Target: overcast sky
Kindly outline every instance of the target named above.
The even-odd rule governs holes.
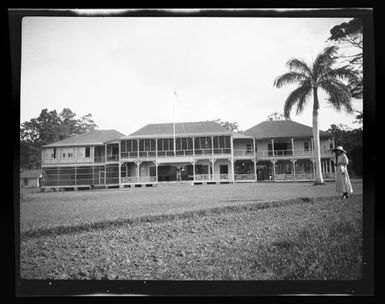
[[[294,57],[303,59],[310,63],[322,49],[326,47],[330,28],[350,19],[342,18],[185,18],[71,17],[24,17],[22,36],[21,122],[37,117],[43,108],[60,111],[67,106],[79,116],[91,113],[100,129],[115,129],[125,134],[129,134],[149,123],[173,122],[172,109],[175,89],[179,96],[175,111],[176,122],[213,120],[218,118],[239,123],[240,129],[244,130],[264,120],[273,112],[283,112],[284,101],[295,86],[278,89],[272,86],[274,79],[287,71],[286,64],[287,60]],[[344,123],[354,128],[354,116],[344,113],[337,113],[326,103],[326,96],[321,93],[320,128],[326,130],[332,124]],[[298,117],[293,110],[292,119],[311,126],[311,99],[306,110]],[[362,105],[356,102],[353,107],[361,111]]]

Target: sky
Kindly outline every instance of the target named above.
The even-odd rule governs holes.
[[[273,112],[283,112],[284,103],[289,93],[297,87],[293,85],[278,89],[273,86],[274,78],[288,71],[285,63],[292,58],[300,58],[309,63],[328,45],[329,30],[334,26],[351,19],[348,18],[242,18],[164,17],[160,18],[108,17],[24,17],[22,25],[21,104],[21,122],[37,117],[44,108],[60,111],[64,108],[69,108],[79,116],[90,113],[100,129],[115,129],[125,134],[129,134],[150,123],[173,122],[173,107],[175,103],[175,122],[203,121],[219,119],[238,123],[241,130],[245,130],[265,120]],[[356,127],[354,115],[335,111],[327,102],[327,96],[321,92],[319,96],[321,104],[319,123],[321,130],[327,130],[331,124],[345,124],[351,127]],[[312,100],[308,101],[305,111],[299,115],[292,113],[291,120],[312,126]],[[353,108],[362,110],[361,102],[353,102]],[[178,96],[176,100],[174,90]]]

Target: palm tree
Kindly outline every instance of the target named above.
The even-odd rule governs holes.
[[[276,78],[273,85],[279,88],[285,85],[297,83],[300,84],[295,90],[291,92],[285,102],[284,109],[284,116],[289,119],[291,110],[296,104],[296,114],[301,113],[310,97],[313,96],[313,132],[316,168],[315,177],[315,184],[323,184],[323,180],[321,168],[319,128],[319,108],[318,89],[321,89],[329,95],[328,102],[339,112],[343,107],[347,112],[352,113],[351,96],[348,85],[341,81],[346,80],[352,80],[357,77],[351,68],[346,65],[342,67],[332,68],[338,58],[335,55],[339,48],[332,46],[324,49],[316,58],[312,65],[307,65],[303,60],[295,59],[291,59],[286,63],[290,71]]]

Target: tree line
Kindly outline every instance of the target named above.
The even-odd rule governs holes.
[[[28,121],[23,122],[20,126],[20,170],[38,169],[41,168],[41,147],[47,144],[62,140],[75,135],[79,135],[98,128],[97,124],[93,121],[91,113],[80,117],[68,108],[64,108],[59,114],[56,110],[49,111],[45,109],[42,110],[37,118],[33,118]]]

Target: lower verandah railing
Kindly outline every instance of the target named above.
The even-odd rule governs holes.
[[[119,179],[116,173],[105,173],[102,171],[92,174],[87,173],[83,174],[77,174],[76,177],[72,174],[48,175],[44,175],[40,184],[44,187],[78,186],[93,185],[104,185],[119,184]],[[194,181],[231,181],[233,177],[229,174],[195,174],[195,180],[193,175],[189,176],[187,180]],[[294,173],[276,174],[275,177],[271,176],[272,179],[279,180],[313,180],[314,176],[312,172],[296,172],[294,176]],[[131,176],[127,177],[121,177],[120,183],[153,183],[158,181],[156,176]],[[256,180],[254,174],[234,174],[234,181],[251,181]],[[323,173],[324,179],[335,179],[335,173]]]

